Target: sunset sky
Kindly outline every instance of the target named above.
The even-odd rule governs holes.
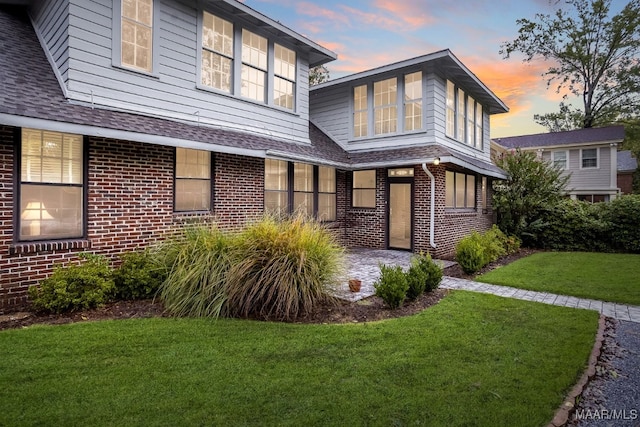
[[[517,37],[517,18],[533,19],[536,13],[553,13],[554,0],[405,0],[353,0],[340,2],[333,0],[244,0],[245,4],[305,36],[338,54],[338,60],[327,64],[331,79],[448,48],[500,98],[507,104],[511,112],[491,116],[491,138],[547,132],[533,121],[533,115],[557,111],[561,97],[553,87],[547,89],[546,81],[541,75],[549,65],[544,63],[524,64],[520,55],[506,60],[499,55],[500,45]],[[613,0],[612,11],[618,12],[626,2],[619,0]]]

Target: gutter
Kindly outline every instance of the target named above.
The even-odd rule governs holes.
[[[427,163],[422,163],[422,168],[427,175],[430,179],[431,190],[430,199],[430,236],[429,243],[432,248],[436,248],[437,246],[435,243],[434,235],[435,229],[435,179],[432,173],[427,169]],[[439,164],[440,160],[438,157],[431,162],[435,165]]]

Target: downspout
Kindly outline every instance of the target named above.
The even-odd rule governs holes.
[[[432,173],[428,169],[426,163],[422,163],[422,168],[430,179],[431,184],[430,213],[430,236],[429,243],[432,248],[436,248],[437,246],[434,239],[435,225],[435,179]]]

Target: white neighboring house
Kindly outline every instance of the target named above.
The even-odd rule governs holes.
[[[491,140],[492,152],[498,155],[505,152],[519,148],[523,151],[534,151],[542,160],[550,161],[561,167],[570,178],[565,191],[572,199],[584,200],[592,202],[609,201],[617,197],[620,192],[617,181],[618,157],[617,147],[625,138],[624,126],[610,126],[606,127],[582,129],[569,131],[499,138]]]

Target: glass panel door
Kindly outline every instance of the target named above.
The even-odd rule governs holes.
[[[411,249],[412,231],[412,183],[390,183],[389,196],[389,248]]]

